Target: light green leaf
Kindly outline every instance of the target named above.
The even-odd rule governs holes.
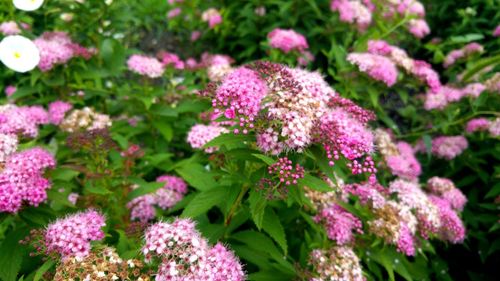
[[[278,244],[282,249],[286,256],[287,254],[287,243],[285,233],[282,225],[278,217],[272,208],[268,206],[265,211],[264,217],[262,225],[263,230],[271,236]]]
[[[204,213],[210,209],[214,206],[224,201],[226,197],[226,190],[221,187],[216,187],[211,189],[203,191],[197,194],[186,207],[182,213],[181,217],[190,217],[192,218]]]

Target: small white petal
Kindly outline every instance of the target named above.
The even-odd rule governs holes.
[[[42,3],[43,5],[44,0],[13,0],[13,4],[17,9],[25,11],[32,11],[36,10],[41,7]]]

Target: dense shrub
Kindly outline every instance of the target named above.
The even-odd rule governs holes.
[[[133,0],[125,1],[71,0],[47,1],[12,0],[0,2],[0,59],[4,65],[0,83],[5,93],[0,108],[0,280],[463,280],[496,280],[500,250],[498,206],[500,202],[499,164],[500,109],[500,18],[498,1],[335,0],[265,1]]]

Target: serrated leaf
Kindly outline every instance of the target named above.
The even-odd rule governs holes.
[[[47,271],[55,265],[55,263],[54,261],[49,259],[40,267],[39,267],[34,276],[33,281],[39,281]]]
[[[251,155],[261,160],[268,165],[273,165],[276,161],[276,160],[272,158],[262,154],[253,154]]]
[[[333,189],[324,181],[308,174],[306,174],[303,178],[298,180],[298,185],[302,187],[306,186],[307,187],[314,190],[325,192],[332,191]]]
[[[165,140],[169,142],[172,140],[173,136],[173,131],[172,126],[168,123],[158,121],[154,121],[156,122],[153,122],[153,126],[157,129],[164,138]]]
[[[203,191],[197,194],[189,203],[183,211],[181,217],[190,217],[192,218],[204,213],[210,209],[214,206],[224,201],[226,197],[226,190],[222,187],[216,187],[211,189]]]
[[[24,239],[29,232],[27,229],[21,228],[9,233],[3,242],[0,247],[0,278],[4,281],[8,281],[15,280],[18,273],[21,268],[22,260],[25,252],[23,247],[19,247],[19,240]]]
[[[140,196],[147,194],[153,193],[155,192],[163,186],[166,184],[162,182],[145,182],[143,183],[139,183],[139,187],[131,191],[128,195],[128,200],[131,200]]]
[[[225,146],[229,149],[230,149],[241,146],[248,142],[254,141],[255,137],[253,135],[243,134],[237,134],[229,133],[227,134],[223,134],[215,138],[206,144],[205,143],[204,148],[211,147],[220,147],[224,145]]]
[[[217,184],[214,179],[212,173],[208,171],[201,165],[197,163],[191,163],[187,162],[187,163],[175,169],[178,174],[192,186],[199,190],[207,190],[212,188],[216,186]]]
[[[267,204],[267,202],[266,198],[263,198],[260,193],[254,190],[251,190],[250,193],[249,199],[250,207],[250,211],[252,218],[252,219],[259,230],[263,227],[262,226],[264,218],[265,209]]]
[[[268,206],[265,211],[262,226],[263,230],[271,236],[278,244],[282,249],[285,255],[287,255],[287,243],[285,233],[282,225],[278,217],[272,208]]]
[[[52,180],[56,180],[69,181],[78,175],[80,172],[67,168],[55,168],[57,169],[52,170],[50,175]]]

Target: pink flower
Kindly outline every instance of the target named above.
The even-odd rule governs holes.
[[[486,131],[489,129],[491,122],[489,119],[483,118],[477,118],[469,120],[466,126],[466,130],[468,133],[472,133],[478,131]]]
[[[50,122],[55,125],[59,125],[62,121],[64,118],[67,111],[71,110],[73,106],[69,103],[61,101],[56,101],[49,104],[49,111],[48,109],[49,118]]]
[[[477,43],[473,42],[466,45],[460,49],[454,50],[451,51],[445,58],[443,65],[446,69],[452,65],[456,63],[455,62],[459,60],[459,59],[466,58],[474,54],[476,54],[484,52],[484,47],[481,45]]]
[[[385,57],[378,55],[366,53],[351,53],[347,56],[347,60],[351,63],[357,65],[361,71],[367,73],[371,77],[376,80],[384,82],[389,87],[393,86],[396,82],[398,74],[396,67],[393,62],[389,59]]]
[[[345,246],[335,246],[325,250],[316,249],[311,252],[308,263],[313,269],[312,273],[314,277],[309,280],[311,281],[336,280],[365,281],[366,279],[363,274],[363,271],[360,262],[360,260],[351,247]],[[338,278],[332,278],[334,277],[340,277]]]
[[[298,33],[291,29],[286,30],[284,29],[276,28],[268,34],[267,37],[269,40],[270,47],[273,48],[279,49],[286,53],[293,51],[303,52],[305,50],[309,48],[306,38],[302,35]]]
[[[16,35],[21,33],[21,30],[16,22],[12,21],[8,21],[0,24],[0,33],[3,33],[3,35]]]
[[[468,143],[466,138],[462,136],[442,136],[436,138],[432,140],[432,154],[440,158],[448,160],[452,160],[459,155],[468,147]]]
[[[201,37],[202,33],[200,31],[196,30],[191,33],[191,37],[190,38],[191,42],[195,42],[196,41]]]
[[[201,149],[207,143],[220,135],[229,132],[226,128],[214,125],[205,125],[199,124],[192,127],[188,134],[187,139],[188,143],[190,144],[192,148],[197,149]],[[207,153],[213,153],[219,149],[216,147],[208,147],[203,150]],[[232,115],[226,115],[226,117],[230,119],[234,118],[234,111]]]
[[[415,36],[415,37],[420,39],[424,37],[430,33],[430,29],[426,21],[422,19],[413,19],[409,21],[409,27],[408,25],[409,32]]]
[[[6,160],[8,156],[16,152],[18,145],[18,139],[16,135],[0,133],[0,164],[1,164]]]
[[[491,124],[489,128],[489,132],[491,136],[496,137],[500,136],[500,118],[496,118]]]
[[[16,87],[12,85],[8,85],[5,89],[5,93],[7,97],[9,97],[13,95],[17,90],[17,88]]]
[[[455,243],[461,243],[465,239],[465,235],[466,231],[463,223],[455,211],[453,211],[449,202],[436,196],[430,196],[430,199],[434,205],[438,208],[441,222],[442,226],[440,229],[439,234],[441,239]]]
[[[38,106],[30,106],[18,107],[14,105],[4,105],[0,107],[0,133],[9,134],[19,134],[28,137],[36,137],[38,134],[38,126],[42,124],[47,124],[49,121],[48,113],[42,108]]]
[[[216,26],[221,23],[222,23],[222,17],[217,9],[211,8],[203,12],[202,16],[202,20],[206,22],[208,22],[209,28],[213,29]]]
[[[405,142],[399,142],[397,145],[399,155],[392,156],[388,156],[386,160],[389,168],[393,174],[402,178],[409,179],[417,179],[421,172],[421,168],[420,164],[416,158],[415,153],[411,145]]]
[[[97,241],[104,238],[104,232],[100,229],[106,225],[104,216],[95,210],[87,210],[87,211],[71,215],[63,219],[59,219],[48,226],[45,232],[45,244],[49,253],[54,252],[60,254],[63,260],[71,257],[75,257],[78,259],[82,259],[89,254],[91,247],[90,241]]]
[[[69,202],[70,202],[74,205],[76,205],[77,201],[80,196],[78,193],[70,193],[67,198]]]
[[[229,250],[225,247],[219,242],[209,250],[207,260],[208,260],[211,279],[208,280],[219,281],[241,281],[246,280],[244,271],[242,266],[238,258]]]
[[[273,164],[268,167],[268,172],[269,174],[278,178],[280,183],[287,185],[296,185],[298,180],[304,177],[304,168],[297,163],[294,167],[291,160],[286,157],[281,157],[283,158],[279,158],[277,162]]]
[[[321,210],[313,219],[318,223],[322,223],[326,229],[328,237],[333,240],[339,245],[344,245],[348,243],[353,242],[354,238],[354,232],[363,233],[361,220],[356,217],[342,208],[338,205],[334,204],[334,205],[328,207]]]
[[[181,14],[182,11],[181,8],[175,8],[171,10],[167,13],[167,18],[169,18],[170,19],[175,17]]]
[[[499,25],[494,29],[493,34],[493,36],[496,37],[500,37],[500,25]]]
[[[184,69],[184,63],[176,54],[163,51],[158,54],[158,55],[164,67],[167,66],[171,65],[176,69]]]
[[[355,0],[332,0],[330,7],[332,11],[338,11],[340,15],[340,19],[341,21],[357,25],[358,29],[363,30],[367,28],[371,24],[372,20],[372,12],[370,9],[370,5],[366,5],[367,1]]]
[[[33,41],[40,51],[40,62],[38,66],[41,71],[45,72],[50,70],[57,65],[61,64],[65,64],[74,57],[81,57],[88,59],[96,52],[95,49],[87,49],[73,42],[67,33],[63,32],[45,32],[39,37]]]
[[[132,55],[127,62],[128,69],[138,74],[150,77],[151,78],[156,78],[161,77],[164,71],[164,65],[155,58],[141,55]]]

